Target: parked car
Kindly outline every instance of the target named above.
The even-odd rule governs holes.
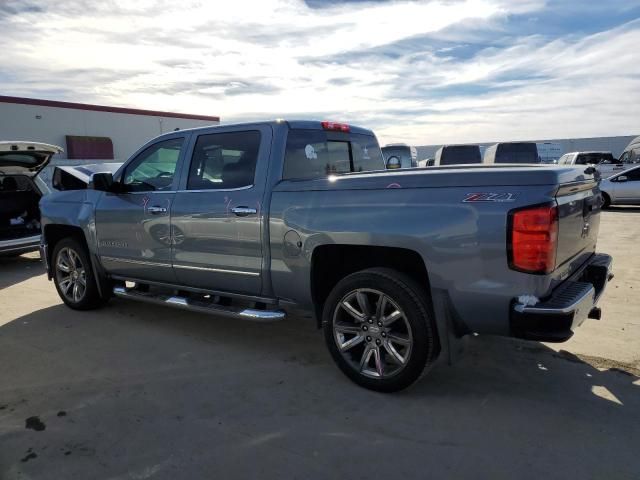
[[[415,147],[404,144],[389,144],[381,149],[385,161],[386,169],[410,168],[417,167],[417,150]]]
[[[38,176],[39,172],[48,164],[52,156],[63,151],[60,147],[37,142],[11,141],[0,141],[0,255],[11,256],[38,250],[40,243],[40,213],[38,204],[42,196],[49,193],[49,188]]]
[[[611,257],[595,253],[602,200],[595,175],[581,167],[456,165],[434,169],[386,170],[374,132],[351,125],[308,121],[279,121],[199,128],[168,133],[147,143],[114,173],[94,173],[89,189],[57,191],[41,200],[43,232],[41,253],[49,276],[66,306],[81,310],[97,308],[112,296],[243,319],[262,321],[282,320],[288,312],[309,312],[323,330],[327,347],[339,368],[358,385],[381,391],[396,391],[413,383],[438,357],[451,362],[458,339],[473,332],[558,342],[567,340],[587,318],[600,318],[597,304],[610,275]]]
[[[509,142],[505,143],[498,143],[491,146],[486,149],[484,155],[483,163],[490,164],[496,163],[525,164],[529,164],[542,163],[537,151],[537,144],[533,142]]]
[[[623,163],[615,159],[615,158],[611,152],[597,151],[592,151],[588,152],[572,152],[564,154],[558,161],[558,164],[563,165],[594,165],[603,177],[605,178],[614,174],[627,168]]]
[[[480,147],[477,145],[444,145],[436,151],[434,165],[437,166],[482,163],[482,157],[480,151]]]
[[[636,166],[615,174],[601,181],[600,187],[602,194],[605,208],[611,205],[624,204],[640,204],[640,166]]]

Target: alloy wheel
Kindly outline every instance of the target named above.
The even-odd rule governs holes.
[[[55,265],[56,279],[62,293],[66,299],[74,303],[80,302],[83,298],[86,292],[87,286],[86,269],[79,254],[73,248],[65,247],[58,252]]]
[[[334,339],[340,353],[354,370],[365,376],[378,379],[389,378],[401,372],[407,364],[411,354],[413,339],[410,325],[405,314],[394,299],[379,290],[371,289],[356,289],[346,294],[336,306],[333,316],[333,327]]]

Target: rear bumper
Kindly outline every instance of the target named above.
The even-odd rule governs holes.
[[[19,238],[10,240],[0,241],[0,255],[10,255],[30,252],[38,250],[40,243],[40,234],[34,236]]]
[[[551,297],[534,305],[523,304],[516,299],[513,303],[510,320],[512,335],[516,337],[532,340],[550,342],[563,342],[569,339],[574,334],[574,329],[581,325],[587,318],[600,319],[600,309],[596,306],[598,301],[605,289],[608,282],[613,276],[611,271],[612,265],[612,257],[605,254],[594,254],[582,269],[554,290]]]

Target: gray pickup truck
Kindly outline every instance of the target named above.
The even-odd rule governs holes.
[[[395,391],[409,386],[439,358],[452,359],[457,340],[470,333],[492,334],[544,341],[566,341],[584,320],[601,316],[596,304],[611,276],[611,256],[595,253],[602,199],[593,168],[513,165],[436,167],[428,169],[386,170],[378,143],[372,131],[345,124],[307,121],[276,121],[193,129],[168,133],[148,142],[115,172],[94,173],[90,183],[50,194],[41,201],[42,241],[41,254],[63,302],[73,309],[95,309],[114,296],[248,320],[277,321],[291,311],[311,314],[323,330],[327,346],[338,367],[358,385],[381,391]]]

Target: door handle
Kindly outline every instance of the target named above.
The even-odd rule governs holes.
[[[147,212],[151,214],[162,214],[167,212],[167,208],[158,206],[152,206],[147,208]]]
[[[241,206],[239,207],[235,207],[230,210],[237,216],[241,216],[241,217],[250,215],[258,213],[257,212],[256,208],[252,208]]]

